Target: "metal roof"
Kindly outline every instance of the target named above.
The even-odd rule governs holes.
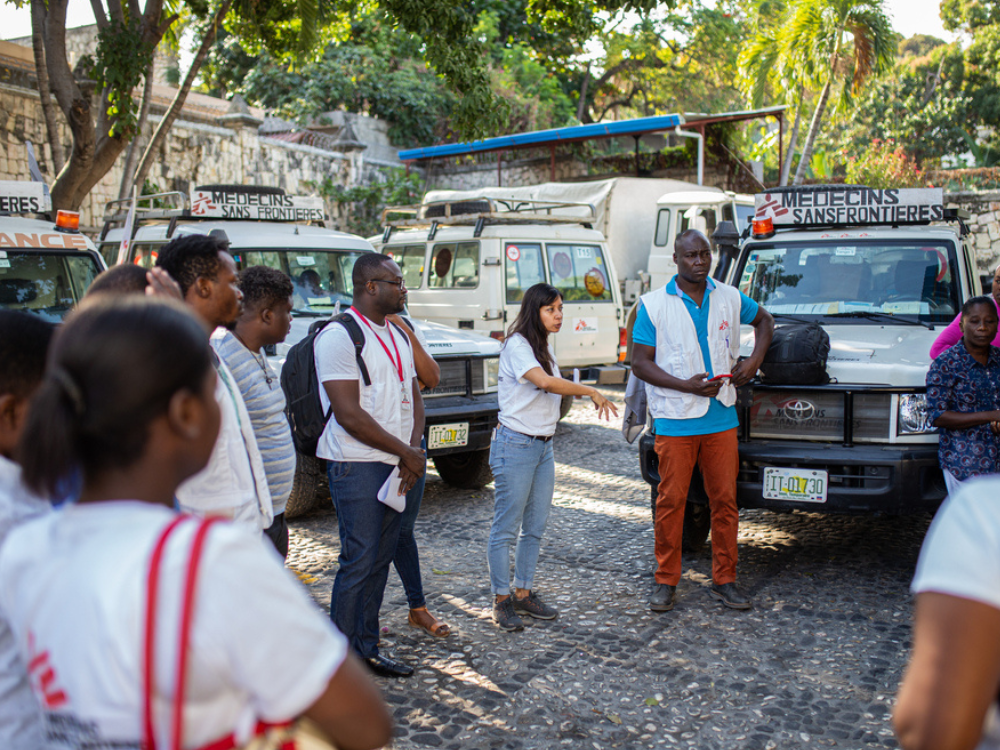
[[[770,116],[781,118],[787,107],[780,106],[762,109],[714,114],[690,113],[680,113],[574,126],[499,136],[477,141],[401,150],[398,155],[401,161],[414,161],[495,151],[557,145],[565,142],[626,136],[639,136],[644,134],[665,131],[678,126],[687,125],[698,127],[718,122],[744,120]]]

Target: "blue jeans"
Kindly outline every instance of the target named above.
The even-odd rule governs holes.
[[[389,567],[397,545],[401,515],[377,500],[377,492],[395,467],[379,462],[348,462],[328,461],[327,470],[332,499],[337,512],[340,543],[339,567],[331,594],[330,615],[333,622],[345,636],[356,653],[365,658],[378,655],[378,616],[387,580]]]
[[[511,592],[510,571],[510,548],[516,539],[513,587],[531,590],[539,553],[541,539],[545,529],[554,491],[554,462],[552,442],[534,439],[499,425],[491,443],[490,464],[495,480],[495,495],[494,516],[489,537],[488,556],[492,594],[507,595]]]
[[[414,525],[420,509],[426,478],[426,472],[410,490],[406,497],[406,507],[402,513],[398,541],[393,562],[404,588],[410,610],[426,606],[422,585],[418,549],[414,534]],[[426,450],[426,440],[422,439],[420,447]]]

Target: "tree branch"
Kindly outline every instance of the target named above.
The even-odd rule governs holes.
[[[36,75],[48,142],[53,173],[53,177],[61,171],[65,162],[61,140],[60,125],[53,102],[47,67],[44,40],[44,32],[47,12],[44,0],[31,0],[32,44],[34,55]]]

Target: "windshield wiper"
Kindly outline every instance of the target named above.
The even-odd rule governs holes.
[[[773,318],[777,319],[779,318],[789,320],[800,323],[806,324],[812,322],[789,314],[783,313],[771,313]]]
[[[853,311],[825,314],[824,317],[843,318],[862,318],[874,320],[888,320],[895,323],[923,326],[929,330],[934,330],[934,325],[917,319],[904,318],[892,313],[888,313],[875,311],[860,311]]]

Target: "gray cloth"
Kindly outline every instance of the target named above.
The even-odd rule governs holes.
[[[627,383],[624,401],[624,416],[622,428],[622,433],[627,442],[631,444],[639,437],[645,428],[647,407],[645,383],[635,376],[634,372],[630,371]]]

